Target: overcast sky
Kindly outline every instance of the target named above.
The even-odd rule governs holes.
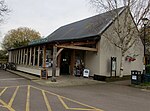
[[[11,10],[10,14],[8,15],[6,20],[5,21],[0,27],[1,34],[0,39],[0,43],[2,40],[2,39],[7,32],[7,31],[20,27],[28,27],[40,32],[42,36],[46,37],[48,35],[61,26],[80,20],[84,19],[91,16],[95,15],[96,13],[90,6],[88,2],[88,0],[5,0],[6,3]]]

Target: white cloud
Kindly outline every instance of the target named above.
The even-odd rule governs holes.
[[[40,32],[42,36],[47,36],[59,27],[63,25],[77,21],[88,17],[94,15],[94,12],[91,11],[88,4],[88,0],[4,0],[7,2],[6,3],[12,11],[9,15],[9,19],[5,22],[7,23],[1,25],[0,27],[2,35],[3,36],[9,30],[20,27],[29,27],[35,29],[35,30]],[[2,40],[2,36],[0,39],[0,43]]]

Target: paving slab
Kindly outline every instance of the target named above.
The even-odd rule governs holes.
[[[96,84],[107,83],[105,82],[99,81],[93,80],[92,76],[91,78],[78,77],[71,75],[65,75],[57,77],[56,76],[57,81],[55,82],[51,82],[51,78],[46,79],[48,80],[42,79],[39,77],[23,72],[11,70],[6,70],[8,71],[15,74],[25,78],[33,81],[41,85],[49,86],[54,87],[61,87],[72,86],[87,85],[91,85]]]

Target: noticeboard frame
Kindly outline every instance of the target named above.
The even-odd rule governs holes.
[[[41,70],[40,78],[43,79],[48,79],[48,73],[46,68],[45,68]]]
[[[116,76],[117,63],[117,57],[111,57],[111,72],[110,77],[112,77],[112,73],[115,72],[115,78]]]

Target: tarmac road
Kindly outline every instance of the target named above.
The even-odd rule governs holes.
[[[150,91],[141,89],[133,88],[122,82],[104,83],[97,84],[93,85],[75,86],[57,87],[49,87],[41,85],[39,85],[29,80],[27,80],[21,77],[6,71],[0,70],[0,111],[150,111]],[[127,82],[129,81],[125,81],[125,83]]]

